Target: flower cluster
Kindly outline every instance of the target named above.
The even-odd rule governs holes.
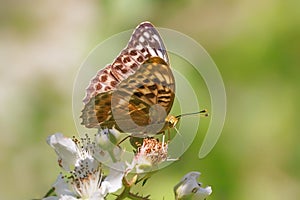
[[[101,131],[92,138],[88,136],[79,140],[74,137],[70,138],[64,137],[61,133],[57,133],[48,137],[47,142],[55,151],[58,156],[58,165],[65,171],[66,175],[59,174],[57,179],[53,186],[55,192],[55,196],[47,196],[43,200],[58,200],[81,199],[100,200],[105,198],[108,194],[113,193],[121,189],[124,183],[126,187],[130,187],[136,183],[138,174],[147,172],[166,160],[167,156],[167,143],[162,143],[155,139],[149,138],[145,138],[143,142],[132,157],[131,161],[123,159],[131,156],[125,156],[126,152],[117,145],[119,136],[119,132],[115,130],[110,130],[106,129]],[[129,173],[134,171],[137,175],[128,181],[126,177]]]
[[[88,136],[80,141],[75,138],[65,138],[62,134],[58,133],[48,137],[47,141],[50,146],[54,148],[58,156],[58,164],[66,171],[68,175],[64,175],[60,174],[53,186],[54,187],[56,196],[46,197],[45,200],[54,200],[58,199],[62,200],[81,199],[99,200],[104,199],[107,194],[114,192],[122,187],[122,180],[126,172],[122,169],[124,168],[123,163],[115,162],[111,168],[108,176],[104,176],[102,164],[96,159],[96,155],[101,157],[105,157],[107,153],[100,149],[100,146],[90,140]]]
[[[94,137],[86,136],[80,139],[64,137],[61,133],[57,133],[48,137],[47,142],[55,151],[58,157],[58,164],[65,172],[59,174],[56,181],[53,185],[53,192],[45,196],[43,200],[75,200],[79,199],[98,200],[105,199],[110,194],[114,193],[117,199],[124,199],[126,198],[147,200],[150,196],[142,196],[139,194],[135,194],[130,191],[132,186],[142,181],[143,183],[150,176],[150,172],[157,169],[159,165],[166,161],[168,157],[168,143],[162,142],[154,138],[144,138],[142,144],[139,144],[134,154],[127,152],[119,145],[121,133],[113,129],[100,130]],[[202,188],[200,183],[196,180],[201,173],[196,172],[190,172],[175,186],[174,190],[176,199],[197,199],[202,200],[211,194],[211,187]]]

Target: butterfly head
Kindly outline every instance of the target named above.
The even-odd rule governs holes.
[[[170,128],[174,128],[177,124],[179,122],[180,118],[172,115],[168,115],[170,116],[167,116],[165,120],[167,124],[168,127]]]
[[[172,128],[174,128],[177,124],[181,118],[181,117],[191,115],[199,115],[204,117],[208,117],[209,115],[207,110],[205,109],[203,110],[202,110],[198,112],[193,113],[189,113],[183,114],[176,116],[171,115],[167,116],[165,120],[167,124],[167,127]]]

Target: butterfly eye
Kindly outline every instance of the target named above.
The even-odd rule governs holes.
[[[173,116],[170,116],[167,118],[169,127],[171,128],[175,127],[178,121],[178,119],[177,118]]]
[[[170,121],[171,124],[174,124],[175,122],[176,121],[172,118]]]

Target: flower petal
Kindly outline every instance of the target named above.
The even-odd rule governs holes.
[[[58,174],[60,175],[58,176],[56,181],[53,185],[54,189],[55,187],[55,192],[57,196],[66,195],[72,195],[73,197],[74,193],[70,188],[70,186],[66,181],[64,177],[63,178],[62,174]]]
[[[52,196],[44,198],[41,200],[59,200],[59,197],[55,196]]]
[[[77,200],[79,199],[72,196],[67,195],[63,195],[58,199],[61,200]]]
[[[78,155],[78,150],[76,145],[72,139],[64,137],[61,133],[57,133],[53,135],[52,135],[47,138],[47,142],[56,152],[59,158],[59,165],[64,169],[67,171],[70,171],[70,167],[75,165]]]
[[[124,176],[125,172],[125,164],[122,162],[118,162],[116,163],[115,163],[111,166],[109,175],[107,176],[103,182],[102,181],[101,187],[104,193],[110,193],[115,192],[122,187],[122,180]]]

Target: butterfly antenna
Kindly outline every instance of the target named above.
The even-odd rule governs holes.
[[[193,115],[199,115],[203,117],[208,117],[209,115],[208,111],[209,110],[205,109],[200,111],[192,113],[187,113],[176,116],[177,119],[181,118],[181,117]]]

